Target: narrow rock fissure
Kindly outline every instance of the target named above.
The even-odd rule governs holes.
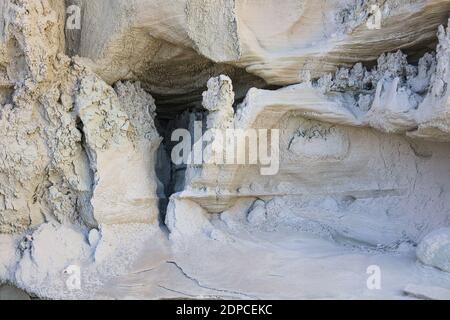
[[[169,119],[166,112],[161,113],[161,108],[156,100],[157,112],[155,119],[155,124],[159,134],[163,139],[157,152],[156,171],[157,176],[161,184],[158,188],[157,194],[160,195],[159,208],[159,214],[160,224],[165,226],[165,219],[166,211],[171,195],[182,190],[184,187],[185,172],[187,167],[185,164],[177,165],[172,162],[171,157],[172,149],[177,142],[171,140],[172,132],[177,129],[186,129],[191,131],[191,124],[195,121],[202,121],[205,117],[205,111],[201,108],[188,108],[183,111],[172,113]]]
[[[93,208],[91,202],[86,200],[92,198],[95,187],[95,173],[91,165],[89,165],[89,173],[91,184],[89,193],[83,196],[77,200],[77,206],[81,209],[79,210],[86,214],[79,215],[82,222],[87,226],[93,228],[97,228],[98,224],[94,217]],[[84,126],[82,120],[78,117],[76,122],[76,126],[78,130],[81,134],[81,142],[80,142],[82,150],[90,164],[92,161],[91,156],[88,150],[85,132],[84,131]]]

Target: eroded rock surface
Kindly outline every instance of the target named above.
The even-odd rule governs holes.
[[[173,0],[7,0],[0,2],[0,282],[11,283],[41,298],[144,298],[243,298],[247,299],[400,298],[438,298],[447,297],[450,286],[449,246],[450,188],[450,33],[448,24],[450,0],[385,1],[265,0]],[[200,163],[175,163],[172,152],[178,150],[170,135],[178,128],[192,135],[186,145],[205,147]],[[366,284],[368,266],[380,266],[383,276],[382,289],[371,291]],[[232,154],[245,162],[226,163],[229,140],[223,139],[229,131],[244,133]],[[195,159],[195,147],[181,157]],[[200,137],[207,132],[211,134],[203,143]]]

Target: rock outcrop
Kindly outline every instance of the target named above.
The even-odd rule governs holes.
[[[432,266],[447,272],[450,272],[450,232],[449,228],[441,228],[436,230],[435,230],[426,236],[419,244],[417,250],[417,255],[418,259],[426,265]]]
[[[421,298],[447,298],[450,285],[450,258],[448,228],[450,221],[450,0],[327,1],[323,0],[173,0],[5,0],[0,3],[0,282],[18,286],[34,297],[49,298],[248,298],[400,298],[399,293]],[[365,271],[374,265],[381,268],[384,289],[371,291]],[[0,295],[30,297],[0,286]],[[416,254],[421,264],[411,263]]]

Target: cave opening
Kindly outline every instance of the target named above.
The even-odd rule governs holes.
[[[171,162],[171,155],[172,149],[177,142],[171,139],[172,132],[177,129],[185,129],[192,131],[192,126],[195,121],[200,121],[205,122],[208,112],[202,105],[202,93],[207,90],[207,81],[205,81],[202,87],[188,92],[173,94],[164,94],[152,91],[150,87],[145,89],[154,97],[156,106],[155,125],[162,140],[157,152],[156,169],[157,176],[161,183],[158,187],[159,205],[159,214],[160,224],[164,225],[167,206],[170,198],[172,194],[182,191],[184,188],[186,164],[176,165]],[[233,82],[233,89],[235,93],[234,110],[243,101],[248,91],[253,87],[260,89],[277,89],[277,86],[267,84],[262,78],[253,75],[240,68],[232,67],[230,72],[210,72],[208,79],[223,74],[229,76]]]

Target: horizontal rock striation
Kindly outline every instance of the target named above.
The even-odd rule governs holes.
[[[449,24],[450,0],[327,1],[323,0],[172,0],[3,0],[0,9],[0,295],[62,299],[189,298],[300,299],[359,298],[446,298],[450,287],[448,237],[450,210],[450,33]],[[379,265],[384,280],[381,290],[370,290],[365,271]],[[174,139],[181,132],[189,136],[187,140]],[[12,284],[28,292],[13,291]]]

